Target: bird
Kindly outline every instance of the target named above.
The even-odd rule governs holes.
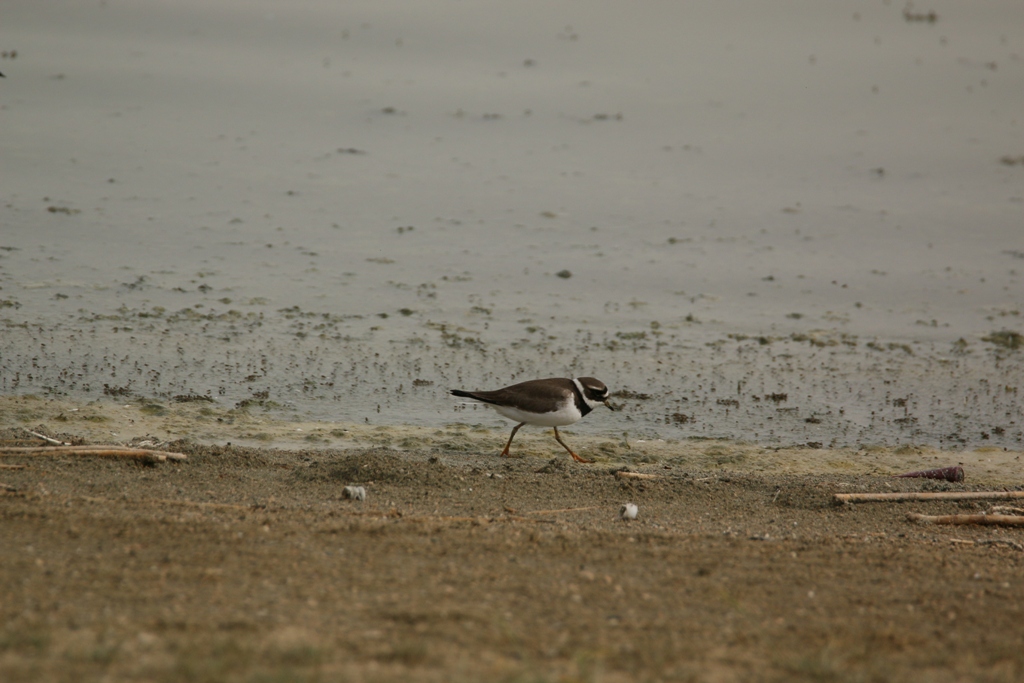
[[[554,427],[554,437],[576,462],[587,463],[594,462],[579,456],[561,439],[557,427],[573,424],[588,414],[600,403],[615,411],[614,407],[608,402],[609,390],[604,383],[592,377],[573,378],[551,378],[531,380],[490,391],[467,391],[456,389],[450,389],[451,395],[474,400],[488,405],[504,417],[517,422],[500,456],[509,458],[509,449],[518,430],[525,424]]]

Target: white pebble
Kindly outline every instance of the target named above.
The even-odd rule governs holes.
[[[360,501],[364,501],[366,497],[366,492],[364,487],[360,486],[346,486],[343,490],[343,498]]]
[[[637,505],[630,503],[626,503],[621,506],[619,514],[619,518],[624,521],[627,521],[636,519],[638,513],[638,509]]]

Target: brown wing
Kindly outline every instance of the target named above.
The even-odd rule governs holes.
[[[541,380],[530,380],[493,391],[476,391],[470,392],[459,390],[451,390],[452,395],[471,398],[484,402],[502,406],[511,405],[524,406],[539,401],[561,401],[575,392],[575,386],[571,380],[563,378],[550,378]]]

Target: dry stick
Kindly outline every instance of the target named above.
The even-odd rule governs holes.
[[[67,446],[71,445],[70,443],[61,441],[44,435],[30,430],[24,430],[29,434],[35,437],[45,441],[54,445],[63,446]]]
[[[0,464],[0,469],[7,470],[18,470],[25,469],[27,465],[21,464],[17,464],[13,465],[9,464]]]
[[[72,455],[106,457],[126,457],[139,459],[148,462],[163,462],[167,460],[180,461],[188,460],[185,454],[108,445],[91,445],[86,446],[28,447],[12,447],[0,448],[0,457],[9,456],[35,456]]]
[[[866,493],[834,494],[834,499],[838,502],[848,503],[861,502],[896,501],[921,500],[960,500],[983,499],[1009,499],[1024,498],[1024,491],[995,491],[991,492],[906,492],[884,493]]]
[[[657,475],[652,474],[640,473],[625,471],[617,471],[615,474],[616,478],[625,479],[656,479]]]
[[[982,514],[966,515],[945,515],[937,516],[914,513],[907,513],[907,520],[925,524],[938,524],[961,525],[971,524],[980,525],[1013,526],[1024,526],[1024,516],[1006,515],[986,515]]]

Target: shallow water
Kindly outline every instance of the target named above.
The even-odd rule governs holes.
[[[157,397],[206,392],[228,406],[255,395],[275,410],[304,418],[427,425],[456,420],[502,425],[500,417],[450,401],[446,387],[488,388],[539,375],[596,375],[618,391],[623,412],[599,412],[573,428],[578,431],[664,437],[721,437],[770,443],[1020,445],[1022,438],[1020,319],[1024,247],[1023,22],[1018,2],[932,3],[937,21],[920,20],[894,3],[517,3],[508,6],[458,3],[159,2],[138,6],[69,2],[59,8],[18,0],[4,8],[0,231],[0,391],[90,398],[128,391]]]

